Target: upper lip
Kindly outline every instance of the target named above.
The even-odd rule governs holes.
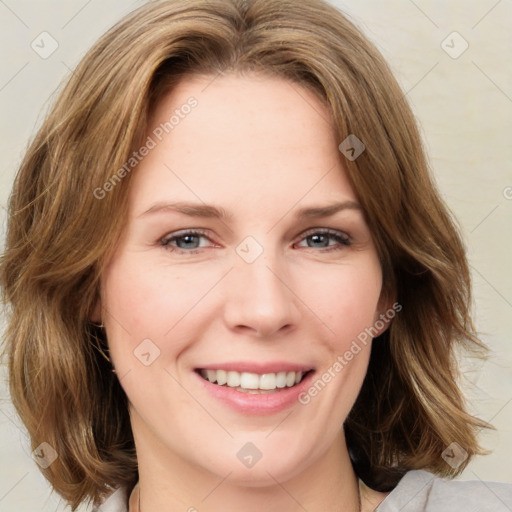
[[[227,362],[212,363],[197,367],[196,370],[204,369],[207,370],[221,370],[252,373],[259,374],[263,374],[283,372],[297,372],[302,371],[304,373],[313,369],[311,365],[281,361],[264,362],[244,361],[233,361]]]

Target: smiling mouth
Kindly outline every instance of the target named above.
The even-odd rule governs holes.
[[[307,375],[314,370],[310,370],[305,372],[296,371],[260,374],[247,372],[228,371],[224,370],[198,369],[197,372],[203,379],[219,386],[228,387],[240,392],[252,394],[262,394],[275,393],[295,386],[302,382]]]

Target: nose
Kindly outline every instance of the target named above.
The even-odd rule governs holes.
[[[280,332],[291,329],[297,325],[300,317],[297,298],[293,292],[293,285],[290,273],[282,263],[278,261],[278,257],[269,257],[265,252],[256,261],[249,263],[239,258],[224,285],[225,306],[224,316],[229,328],[260,338],[268,338]]]

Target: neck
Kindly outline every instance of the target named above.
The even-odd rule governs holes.
[[[322,456],[297,474],[287,479],[276,478],[272,473],[271,468],[266,468],[270,478],[265,482],[257,483],[252,481],[240,482],[232,479],[228,470],[225,475],[215,475],[202,468],[192,464],[160,447],[142,445],[136,441],[139,464],[140,511],[163,510],[193,510],[213,512],[241,509],[248,512],[259,512],[263,510],[286,510],[290,512],[318,512],[328,510],[339,512],[360,512],[360,499],[359,484],[350,462],[343,432],[341,430],[334,442]]]

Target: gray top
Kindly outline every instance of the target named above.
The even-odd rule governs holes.
[[[512,484],[492,482],[484,482],[480,480],[470,481],[451,480],[438,477],[426,471],[420,470],[411,470],[403,477],[393,491],[384,499],[375,512],[512,512]],[[125,489],[120,488],[109,497],[99,508],[95,508],[92,512],[128,512],[128,494]]]
[[[391,493],[384,499],[375,512],[512,512],[512,484],[492,482],[486,482],[479,480],[471,481],[451,480],[438,477],[426,471],[420,470],[414,470],[407,473]]]

